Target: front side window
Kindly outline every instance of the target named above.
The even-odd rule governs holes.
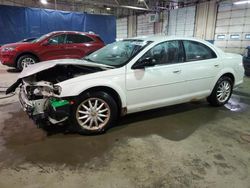
[[[207,46],[201,43],[194,41],[183,41],[183,43],[186,55],[186,61],[193,61],[209,59],[215,58],[217,57],[214,51]]]
[[[91,62],[103,64],[112,66],[116,67],[120,67],[127,63],[127,62],[137,54],[146,46],[150,43],[142,40],[136,40],[130,39],[128,40],[118,41],[108,45],[104,47],[85,57],[84,59]]]
[[[54,36],[49,39],[49,44],[64,44],[65,42],[66,35],[64,34],[60,35]]]
[[[150,50],[143,55],[141,59],[151,58],[154,62],[156,64],[171,64],[176,63],[183,62],[184,59],[183,50],[181,46],[179,41],[168,41],[159,44],[150,49]]]
[[[73,43],[85,43],[93,41],[94,40],[89,37],[84,35],[74,34],[68,34],[67,37],[66,43],[70,44]]]

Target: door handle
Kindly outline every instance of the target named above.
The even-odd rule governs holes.
[[[72,46],[68,47],[63,47],[66,49],[72,49],[73,48],[74,49],[78,47],[76,46]]]
[[[178,73],[181,73],[181,70],[176,70],[172,72],[176,74]]]
[[[219,67],[219,64],[215,64],[214,67]]]

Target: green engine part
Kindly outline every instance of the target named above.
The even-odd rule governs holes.
[[[69,104],[69,101],[67,100],[61,100],[55,99],[51,99],[50,102],[51,106],[55,109],[59,107],[61,107]]]

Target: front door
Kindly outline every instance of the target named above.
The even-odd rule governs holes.
[[[177,41],[168,41],[156,45],[147,52],[139,59],[137,63],[145,59],[152,59],[155,65],[146,67],[141,69],[132,69],[127,70],[126,79],[127,99],[127,103],[128,113],[149,109],[155,108],[180,102],[182,102],[184,98],[182,96],[186,94],[185,79],[182,73],[182,63],[184,59],[184,54],[181,42]]]
[[[48,43],[47,41],[46,45],[42,44],[39,50],[41,60],[43,61],[47,60],[62,59],[67,57],[67,53],[65,48],[65,44],[66,34],[58,34],[60,35],[55,35],[48,39]]]

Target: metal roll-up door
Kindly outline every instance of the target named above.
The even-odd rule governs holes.
[[[219,5],[217,18],[216,22],[215,37],[215,45],[221,48],[225,51],[227,52],[231,52],[243,54],[245,48],[250,45],[250,5],[246,4],[238,5],[236,5],[231,2],[221,2]]]
[[[167,27],[167,33],[168,35],[185,36],[193,36],[194,34],[195,16],[196,7],[194,6],[189,6],[191,7],[187,7],[171,10],[169,13],[169,22]]]

